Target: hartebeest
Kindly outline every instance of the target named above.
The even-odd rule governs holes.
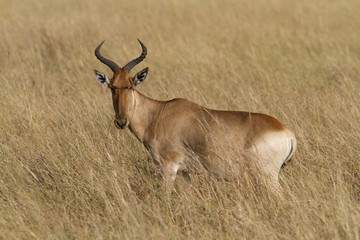
[[[128,128],[146,148],[151,154],[154,160],[162,165],[164,172],[164,179],[167,184],[171,185],[175,178],[179,168],[183,167],[185,160],[194,153],[204,168],[217,175],[225,174],[235,169],[241,171],[239,161],[250,161],[256,164],[259,170],[269,176],[275,187],[279,187],[278,175],[282,165],[291,159],[296,148],[296,139],[293,133],[276,119],[264,114],[239,111],[227,111],[211,110],[188,100],[179,98],[168,101],[157,101],[146,96],[135,90],[136,86],[144,81],[148,73],[148,68],[143,69],[131,78],[129,74],[132,68],[143,60],[147,54],[147,47],[139,40],[142,50],[141,55],[128,63],[122,68],[112,61],[100,55],[100,49],[104,41],[95,49],[95,55],[101,62],[110,67],[114,75],[110,80],[105,74],[95,70],[96,79],[103,85],[111,89],[115,116],[114,123],[117,128],[122,129]]]

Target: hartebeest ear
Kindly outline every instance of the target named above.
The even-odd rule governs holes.
[[[107,86],[110,84],[110,80],[109,79],[105,74],[100,72],[96,70],[94,70],[97,81],[101,83],[102,85]]]
[[[133,83],[135,86],[143,82],[145,79],[148,73],[148,67],[146,67],[146,68],[142,70],[135,75],[133,79]]]

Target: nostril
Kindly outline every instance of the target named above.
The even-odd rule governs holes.
[[[121,129],[119,122],[115,119],[114,120],[114,125],[119,129]]]
[[[123,128],[124,128],[127,122],[127,119],[122,119],[122,121],[119,121],[119,123],[122,129]]]
[[[124,121],[118,121],[116,118],[114,121],[115,126],[119,129],[123,129],[125,126],[127,122],[127,119],[122,120]]]

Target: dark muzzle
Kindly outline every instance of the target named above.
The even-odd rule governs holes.
[[[123,129],[126,125],[127,121],[125,118],[123,121],[119,121],[116,119],[114,119],[114,122],[115,126],[119,129]]]

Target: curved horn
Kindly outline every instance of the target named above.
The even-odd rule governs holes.
[[[130,73],[131,69],[136,65],[138,64],[146,57],[147,53],[147,49],[145,45],[138,39],[137,39],[139,42],[142,48],[142,51],[141,55],[137,58],[126,64],[123,68],[125,70],[129,73]]]
[[[104,57],[100,54],[100,49],[105,40],[103,41],[99,44],[95,50],[95,55],[100,61],[106,65],[111,68],[111,69],[114,73],[120,68],[117,64],[110,60]]]

